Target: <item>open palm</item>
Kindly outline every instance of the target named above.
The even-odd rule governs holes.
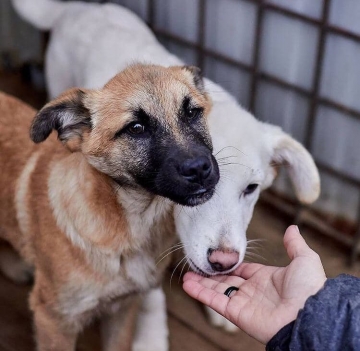
[[[308,246],[300,234],[296,226],[292,226],[287,229],[284,238],[284,244],[291,262],[287,267],[275,267],[252,263],[243,263],[229,276],[217,276],[206,278],[191,272],[185,275],[183,287],[188,294],[217,311],[251,336],[264,344],[268,342],[274,334],[284,326],[296,318],[298,312],[304,305],[307,298],[320,290],[326,280],[325,274],[319,256],[312,250]],[[224,291],[232,285],[240,289],[231,294],[230,298],[224,295]]]

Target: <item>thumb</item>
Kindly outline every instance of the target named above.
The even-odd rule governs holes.
[[[292,260],[297,257],[302,256],[311,256],[313,252],[313,250],[307,245],[305,241],[301,235],[297,226],[295,225],[291,225],[293,226],[288,227],[286,231],[283,239],[285,248],[290,259]]]

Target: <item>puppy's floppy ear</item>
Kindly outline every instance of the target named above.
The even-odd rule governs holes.
[[[318,197],[320,193],[320,179],[318,170],[310,153],[298,142],[289,135],[285,133],[278,127],[266,124],[262,124],[266,129],[270,142],[272,150],[272,161],[276,164],[285,164],[296,193],[298,199],[303,203],[308,204],[314,202]]]
[[[194,83],[198,90],[199,90],[202,92],[204,92],[205,91],[203,79],[200,68],[195,66],[182,66],[181,68],[191,73],[192,74]]]
[[[91,123],[90,112],[84,105],[84,99],[86,95],[86,91],[74,88],[63,93],[56,99],[45,105],[36,115],[32,123],[30,131],[30,137],[35,143],[39,143],[47,139],[47,138],[53,130],[57,130],[59,139],[65,144],[72,141],[81,139],[84,129],[91,129]]]

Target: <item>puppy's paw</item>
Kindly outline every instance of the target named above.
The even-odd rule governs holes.
[[[234,333],[238,331],[239,329],[238,327],[221,315],[212,309],[206,306],[205,307],[209,322],[214,326],[220,328],[229,333]]]
[[[145,297],[142,304],[141,311],[138,316],[137,327],[132,350],[135,351],[169,351],[169,332],[167,324],[166,305],[165,295],[161,288],[156,288],[149,291]]]
[[[158,338],[157,340],[156,338],[151,340],[147,339],[139,340],[135,340],[132,349],[132,351],[167,351],[169,350],[169,346],[168,339]]]

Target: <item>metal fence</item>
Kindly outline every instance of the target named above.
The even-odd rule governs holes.
[[[330,20],[331,8],[334,4],[344,0],[316,0],[319,15],[313,16],[291,9],[290,4],[297,1],[288,1],[276,0],[231,0],[235,2],[250,4],[255,8],[252,20],[256,23],[254,29],[249,32],[252,49],[248,60],[242,60],[213,48],[206,43],[209,17],[207,15],[209,7],[214,0],[193,0],[187,1],[177,0],[182,6],[191,5],[192,21],[196,21],[196,35],[191,37],[170,31],[159,25],[157,15],[167,0],[87,0],[91,2],[112,2],[127,6],[139,14],[148,24],[162,42],[171,49],[173,43],[185,51],[190,49],[194,53],[192,61],[206,72],[206,61],[210,59],[245,73],[248,79],[249,92],[238,97],[242,104],[258,117],[256,102],[260,95],[261,85],[265,82],[295,94],[306,99],[309,103],[309,108],[305,114],[304,121],[303,143],[310,152],[314,152],[315,130],[319,117],[319,110],[325,107],[338,112],[352,120],[360,122],[360,110],[353,104],[348,104],[341,100],[321,94],[321,86],[324,76],[324,61],[326,57],[326,46],[330,38],[339,37],[344,38],[360,47],[360,32],[351,31],[345,26],[337,26]],[[310,83],[306,85],[292,82],[263,69],[261,65],[261,60],[264,53],[262,49],[266,28],[265,23],[267,16],[275,14],[291,20],[297,21],[316,29],[315,57],[313,65],[309,69]],[[316,163],[321,173],[350,188],[353,196],[356,196],[358,209],[353,217],[354,223],[349,224],[345,221],[336,221],[313,208],[303,207],[271,191],[264,194],[263,198],[272,204],[295,217],[298,223],[307,223],[351,248],[351,260],[355,260],[360,249],[360,174],[349,173],[343,168],[333,166],[316,156]],[[232,38],[235,46],[237,38]],[[358,0],[345,0],[354,2]]]
[[[317,112],[320,106],[326,106],[332,109],[339,111],[356,120],[360,120],[360,111],[320,95],[320,84],[322,77],[322,70],[325,52],[325,44],[329,34],[341,36],[360,44],[360,35],[329,23],[329,12],[332,0],[321,0],[321,18],[316,18],[296,12],[265,0],[238,0],[251,3],[257,6],[256,17],[256,27],[253,39],[254,43],[251,64],[240,61],[213,50],[205,46],[206,11],[207,11],[208,0],[198,0],[197,20],[198,26],[196,43],[157,27],[155,19],[156,8],[158,4],[156,0],[148,0],[147,7],[147,17],[148,23],[157,36],[171,42],[177,43],[185,48],[193,48],[196,52],[196,63],[199,67],[204,68],[205,57],[210,57],[230,66],[234,67],[249,73],[251,77],[250,83],[251,87],[247,105],[251,111],[256,113],[255,108],[255,102],[260,81],[266,81],[296,93],[309,99],[310,106],[305,123],[306,127],[304,144],[311,153],[314,137],[314,128],[317,116]],[[265,12],[273,12],[317,27],[319,31],[315,64],[313,68],[313,77],[310,89],[306,89],[297,84],[293,84],[268,73],[261,71],[259,64],[261,54],[261,43],[263,36]],[[298,222],[308,223],[330,236],[351,247],[351,260],[355,261],[359,249],[358,244],[360,240],[360,180],[319,160],[315,160],[322,174],[327,174],[339,181],[357,187],[359,203],[356,225],[350,231],[350,236],[345,234],[342,228],[335,228],[334,223],[315,215],[309,208],[294,206],[278,198],[274,200],[273,195],[267,195],[271,202],[286,211],[293,214]]]

